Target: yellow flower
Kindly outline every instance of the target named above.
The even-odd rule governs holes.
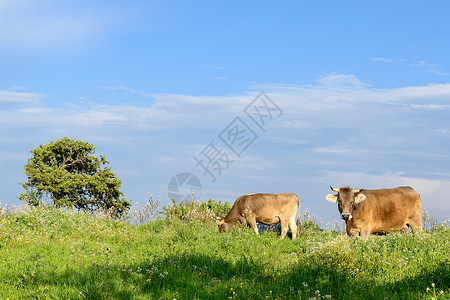
[[[234,290],[232,289],[234,288],[230,288],[230,291]]]
[[[429,292],[430,290],[427,286],[426,292]]]
[[[433,283],[431,284],[433,288],[435,287],[435,283]]]

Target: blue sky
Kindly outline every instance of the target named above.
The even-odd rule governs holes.
[[[19,204],[17,197],[22,190],[17,182],[26,180],[21,168],[30,156],[29,150],[47,142],[66,136],[90,142],[110,161],[112,169],[122,181],[126,198],[142,204],[148,192],[168,204],[168,183],[179,173],[193,174],[201,182],[203,199],[211,198],[233,202],[239,195],[258,192],[294,192],[300,195],[303,210],[307,208],[322,219],[324,224],[338,218],[337,208],[325,200],[330,185],[370,189],[410,185],[421,192],[423,207],[441,220],[450,218],[450,160],[450,55],[450,4],[446,1],[381,1],[366,3],[359,1],[282,2],[202,1],[54,1],[0,0],[0,183],[3,193],[1,203]],[[231,133],[236,118],[255,139],[237,156],[221,138]],[[214,180],[195,162],[213,144],[223,158],[215,163],[230,163]],[[261,129],[245,112],[251,103],[261,105],[260,91],[278,108]]]

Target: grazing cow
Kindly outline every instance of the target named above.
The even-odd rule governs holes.
[[[256,222],[265,223],[263,224],[272,225],[281,222],[281,234],[280,239],[284,238],[288,230],[288,225],[291,229],[292,235],[292,239],[295,239],[296,235],[301,230],[300,219],[298,218],[296,223],[296,216],[300,209],[300,203],[299,198],[296,194],[290,193],[277,194],[260,193],[256,194],[243,195],[236,200],[227,216],[217,218],[217,222],[220,232],[227,232],[239,221],[243,224],[249,224],[255,233],[259,234]]]
[[[410,187],[399,187],[390,189],[368,190],[345,187],[338,189],[330,187],[338,195],[330,194],[326,195],[327,200],[334,203],[338,202],[338,208],[342,218],[346,221],[346,227],[348,235],[352,237],[359,235],[364,239],[373,233],[383,234],[393,231],[401,231],[406,232],[409,226],[413,232],[422,230],[422,220],[421,199],[419,193]]]

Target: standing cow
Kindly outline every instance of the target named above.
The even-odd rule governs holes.
[[[407,231],[409,225],[413,232],[422,230],[422,220],[421,199],[419,193],[410,187],[399,187],[390,189],[368,190],[345,187],[338,189],[330,187],[338,195],[330,194],[326,195],[327,200],[334,203],[338,202],[338,208],[342,218],[346,221],[346,227],[348,235],[352,237],[359,235],[363,238],[367,237],[372,233],[387,233],[393,231]]]
[[[280,239],[284,238],[288,230],[288,225],[291,229],[292,235],[292,239],[296,239],[296,234],[300,232],[301,228],[299,217],[296,222],[297,213],[300,211],[300,203],[299,198],[296,194],[290,193],[277,194],[260,193],[256,194],[243,195],[236,200],[227,216],[217,218],[217,222],[220,232],[228,232],[238,221],[243,224],[249,224],[257,235],[258,233],[257,222],[263,223],[268,225],[272,225],[281,222],[281,234]]]

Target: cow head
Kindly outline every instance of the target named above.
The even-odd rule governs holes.
[[[361,193],[362,189],[353,189],[349,187],[345,187],[338,189],[330,187],[334,192],[337,192],[337,195],[332,194],[328,194],[326,197],[327,200],[334,203],[338,202],[338,208],[342,218],[346,221],[352,220],[352,214],[357,204],[365,200],[366,196]]]
[[[226,222],[224,217],[217,217],[216,219],[216,223],[217,223],[219,228],[219,232],[221,232],[221,233],[230,231],[233,226],[233,224],[231,224],[228,222]]]

